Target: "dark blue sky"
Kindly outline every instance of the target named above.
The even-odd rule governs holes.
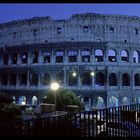
[[[110,4],[104,3],[100,4],[96,3],[88,3],[90,4],[82,3],[78,4],[74,3],[73,4],[69,3],[70,4],[66,4],[60,3],[62,4],[57,3],[53,4],[49,3],[49,4],[46,3],[42,4],[44,3],[38,4],[40,3],[24,4],[16,4],[11,3],[7,4],[0,4],[0,23],[6,22],[14,20],[22,19],[26,18],[30,18],[38,16],[50,16],[54,19],[65,19],[69,18],[72,14],[79,13],[93,13],[112,14],[118,14],[129,15],[140,16],[140,3],[136,4],[128,3],[130,4],[124,3],[120,3],[122,4],[117,3],[113,4],[109,3]]]

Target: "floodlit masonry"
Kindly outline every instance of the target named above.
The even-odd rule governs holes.
[[[21,104],[39,104],[41,100],[46,94],[47,90],[50,89],[50,85],[52,81],[57,81],[61,87],[73,90],[85,103],[85,107],[90,107],[90,106],[102,108],[135,103],[140,103],[140,17],[119,15],[110,15],[91,13],[86,13],[84,14],[74,14],[69,19],[55,20],[50,17],[35,17],[30,19],[18,20],[0,24],[0,92],[7,94],[14,98],[16,103]]]

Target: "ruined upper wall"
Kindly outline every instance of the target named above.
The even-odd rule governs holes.
[[[94,13],[87,13],[85,14],[76,14],[72,15],[69,19],[60,20],[56,20],[52,19],[49,17],[36,17],[29,19],[13,21],[11,22],[0,24],[0,47],[2,47],[6,45],[8,46],[19,45],[37,43],[55,42],[72,41],[92,41],[97,42],[95,41],[102,42],[114,42],[135,43],[140,43],[140,17],[133,16],[115,15],[96,14]]]

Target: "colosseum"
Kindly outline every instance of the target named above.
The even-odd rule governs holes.
[[[89,13],[84,14],[74,14],[68,19],[55,20],[48,16],[42,17],[34,17],[30,19],[18,20],[0,24],[0,92],[10,95],[14,99],[17,104],[31,104],[36,105],[40,103],[42,98],[46,96],[47,91],[50,87],[50,83],[53,81],[57,81],[63,88],[71,89],[78,96],[83,100],[87,109],[91,107],[100,107],[100,108],[124,105],[136,103],[140,103],[140,17],[132,16]]]

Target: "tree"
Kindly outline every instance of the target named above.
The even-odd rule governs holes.
[[[0,93],[0,122],[11,121],[15,120],[20,118],[21,112],[20,108],[15,104],[11,102],[14,102],[12,101],[14,100],[4,93]]]
[[[60,90],[59,88],[56,92],[56,107],[66,107],[68,105],[75,105],[79,107],[80,107],[81,110],[84,109],[84,105],[83,102],[81,102],[80,98],[74,94],[71,90],[65,89],[60,88]],[[51,90],[50,89],[47,93],[47,94],[46,98],[43,98],[42,102],[45,103],[54,104],[55,98],[55,92]]]

